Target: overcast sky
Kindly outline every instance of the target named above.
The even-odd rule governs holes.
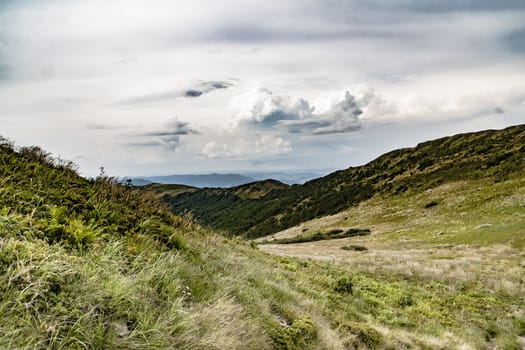
[[[315,169],[339,169],[364,163],[386,151],[446,135],[525,123],[525,0],[501,0],[361,0],[201,0],[183,1],[161,0],[0,0],[0,134],[22,145],[37,145],[79,165],[81,174],[94,177],[102,166],[113,176],[248,171],[297,171]]]

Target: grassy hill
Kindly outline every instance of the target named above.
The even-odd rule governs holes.
[[[269,191],[261,196],[252,197],[239,194],[240,188],[213,190],[205,189],[165,195],[163,199],[177,215],[190,212],[198,222],[229,234],[238,235],[248,238],[256,238],[274,233],[314,218],[333,214],[356,205],[378,194],[396,195],[409,191],[422,191],[445,183],[483,178],[496,182],[505,180],[521,173],[525,167],[525,125],[520,125],[501,130],[489,130],[480,132],[456,135],[422,143],[413,148],[401,149],[387,153],[365,165],[335,172],[324,177],[310,181],[301,186],[281,187]]]
[[[488,348],[519,349],[525,345],[524,280],[522,240],[512,238],[523,233],[523,177],[513,176],[496,184],[487,177],[486,188],[479,196],[474,185],[465,184],[465,200],[446,202],[457,188],[445,195],[433,186],[429,192],[405,191],[398,197],[375,197],[359,205],[336,225],[354,227],[359,223],[359,215],[368,215],[362,225],[370,225],[371,235],[344,238],[348,244],[385,237],[383,243],[369,244],[367,252],[340,251],[350,254],[350,261],[329,257],[297,258],[287,251],[280,256],[261,252],[253,242],[225,238],[171,213],[151,194],[115,183],[111,178],[84,179],[76,174],[73,164],[55,159],[37,147],[18,148],[2,138],[0,145],[0,349],[396,349],[400,348],[443,349],[477,349]],[[492,218],[481,224],[494,224],[476,229],[479,221],[468,222],[461,216],[455,217],[458,208],[469,203],[465,216],[481,208],[483,214],[516,220],[515,226],[501,226]],[[265,197],[284,186],[268,181],[264,186],[248,185],[237,193],[247,200]],[[511,233],[499,239],[490,239],[484,247],[473,241],[451,240],[472,229],[486,231],[491,238],[512,227]],[[403,230],[388,231],[381,220],[382,213],[405,229],[411,240],[404,242]],[[425,235],[427,228],[440,223],[446,233]],[[436,213],[429,222],[422,219],[427,210]],[[439,204],[423,208],[434,200]],[[386,249],[392,242],[397,250]],[[415,222],[409,221],[413,208]],[[291,249],[302,244],[286,244]],[[439,239],[451,238],[446,245]]]

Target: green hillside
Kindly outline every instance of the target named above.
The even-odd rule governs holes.
[[[360,210],[339,218],[341,226],[370,225],[371,235],[350,235],[345,244],[367,244],[368,252],[337,250],[349,254],[346,261],[331,257],[311,258],[303,252],[296,258],[285,252],[281,255],[262,253],[254,242],[225,238],[171,213],[152,195],[102,176],[95,179],[84,179],[76,174],[73,164],[55,159],[37,147],[17,148],[3,138],[0,143],[0,349],[408,349],[519,349],[525,345],[524,280],[522,240],[516,239],[523,231],[525,196],[522,177],[514,176],[491,188],[490,181],[479,195],[475,183],[462,185],[468,199],[446,202],[444,192],[404,192],[398,197],[375,197],[355,207]],[[511,228],[509,235],[492,239],[482,247],[475,241],[445,240],[470,232],[472,223],[454,215],[466,203],[466,216],[481,210],[490,218],[499,217],[516,224],[504,226],[491,219],[492,226],[479,228],[494,237]],[[283,185],[271,182],[237,189],[244,199],[264,198]],[[406,226],[408,241],[402,230],[390,232],[381,221],[383,217]],[[428,225],[441,225],[445,234],[425,236]],[[427,222],[421,219],[427,210],[440,214]],[[321,244],[342,240],[315,241],[313,251],[321,251]],[[282,245],[293,249],[311,243]],[[423,207],[434,200],[440,203],[428,208]],[[413,208],[415,222],[410,221]]]
[[[247,244],[227,240],[174,215],[153,197],[104,177],[89,180],[76,175],[73,164],[55,159],[37,147],[15,149],[6,139],[0,141],[0,349],[263,349],[330,348],[318,331],[318,325],[330,328],[320,309],[310,306],[296,291],[295,279],[288,278],[280,264],[259,253]]]
[[[401,149],[387,153],[363,166],[349,168],[309,182],[302,185],[274,189],[262,196],[250,197],[239,194],[239,188],[190,191],[176,194],[166,194],[163,198],[177,215],[190,212],[199,223],[230,234],[251,238],[268,235],[296,225],[307,220],[333,214],[353,206],[377,194],[395,195],[409,191],[422,191],[445,183],[463,180],[486,178],[496,182],[511,178],[525,169],[525,125],[520,125],[501,130],[493,130],[457,135],[422,143],[413,148]]]

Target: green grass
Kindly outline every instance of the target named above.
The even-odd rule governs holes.
[[[522,241],[524,181],[516,178],[501,182],[460,183],[450,191],[435,189],[385,199],[378,196],[342,215],[333,227],[322,228],[324,232],[343,227],[371,227],[372,235],[345,238],[337,241],[366,241],[369,251],[358,254],[339,250],[352,256],[351,260],[318,261],[266,254],[250,243],[239,239],[229,239],[198,226],[186,218],[173,216],[152,197],[103,177],[89,180],[79,177],[70,166],[64,166],[38,149],[15,150],[9,144],[1,144],[0,154],[0,349],[261,349],[438,348],[442,349],[483,348],[492,344],[504,349],[520,348],[525,329],[524,281]],[[401,247],[406,242],[408,249],[396,255],[381,255],[376,250],[379,244]],[[391,225],[379,235],[374,231],[381,225]],[[432,230],[438,227],[446,233],[439,235]],[[424,208],[434,199],[439,205]],[[324,240],[300,245],[330,243]],[[514,230],[502,238],[498,235]]]
[[[525,178],[517,176],[506,181],[482,180],[454,182],[419,192],[410,191],[394,196],[377,196],[337,215],[313,220],[273,236],[276,243],[302,237],[306,231],[324,232],[345,227],[366,227],[371,229],[372,235],[296,245],[262,245],[261,249],[283,254],[321,260],[315,268],[307,273],[315,284],[323,284],[326,290],[341,291],[341,286],[351,286],[351,293],[343,293],[329,308],[333,318],[351,320],[350,325],[339,324],[339,328],[355,329],[355,323],[372,328],[370,337],[383,346],[397,348],[404,344],[411,344],[416,348],[484,348],[491,345],[506,349],[519,349],[524,347],[525,273],[523,268],[525,259]],[[362,337],[364,344],[369,337],[354,331],[355,339]],[[320,272],[333,273],[331,279]],[[368,249],[358,254],[354,250]]]
[[[502,182],[495,182],[491,180],[483,180],[454,183],[418,193],[406,193],[398,196],[378,197],[344,214],[344,218],[336,223],[336,227],[359,224],[366,227],[381,226],[390,227],[377,239],[393,241],[400,240],[438,244],[472,244],[484,246],[498,244],[508,244],[521,250],[525,245],[525,177],[518,177]],[[425,204],[433,201],[439,204],[429,207]]]

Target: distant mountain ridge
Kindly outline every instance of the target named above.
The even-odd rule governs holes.
[[[291,185],[296,184],[300,184],[328,173],[328,171],[319,171],[317,172],[259,172],[237,173],[221,174],[223,173],[197,174],[171,175],[161,176],[150,176],[128,177],[124,179],[131,179],[134,186],[144,186],[155,183],[162,184],[172,184],[183,185],[201,188],[226,188],[239,186],[258,181],[263,181],[269,179],[273,179],[285,184]]]
[[[149,177],[143,177],[131,178],[134,185],[139,186],[147,185],[152,183],[167,184],[177,184],[203,188],[222,188],[233,187],[257,181],[256,179],[246,176],[238,174],[221,174],[213,173],[213,174],[191,175],[193,174],[181,175],[153,176]]]
[[[365,165],[341,170],[320,178],[309,181],[302,185],[269,189],[259,196],[248,196],[238,187],[226,189],[200,189],[163,195],[162,199],[171,206],[174,213],[181,214],[190,212],[197,221],[226,233],[250,238],[259,237],[274,233],[314,218],[333,214],[357,204],[379,193],[393,195],[407,191],[422,191],[448,182],[484,178],[490,178],[496,181],[501,181],[520,173],[525,170],[525,125],[519,125],[500,130],[489,130],[446,137],[421,143],[415,147],[395,150],[381,156]]]

